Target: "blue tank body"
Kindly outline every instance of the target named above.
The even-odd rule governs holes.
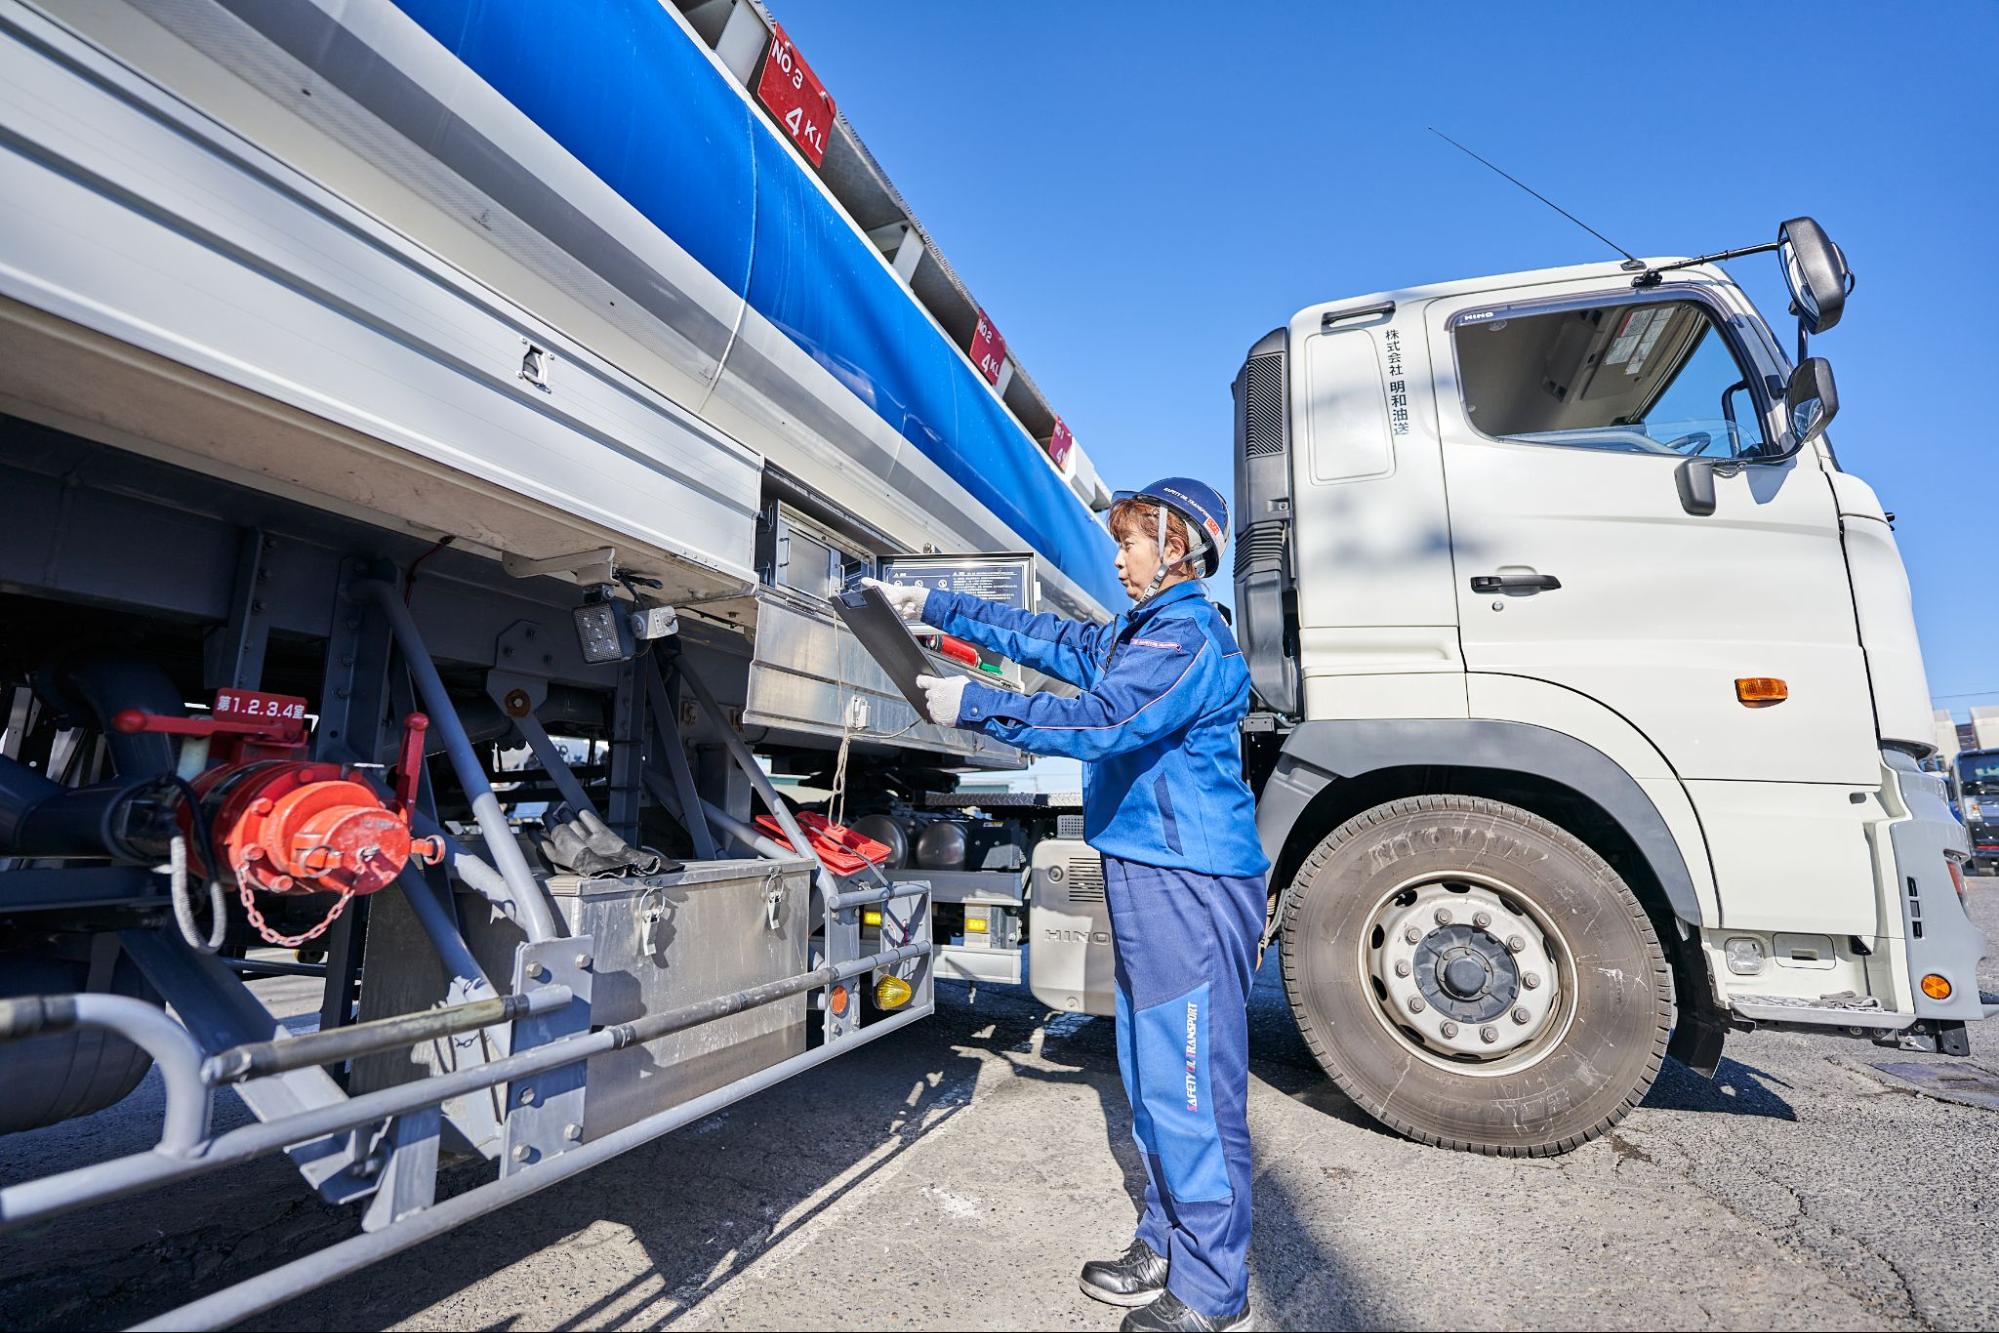
[[[1111,569],[1111,540],[1016,421],[744,97],[659,0],[579,0],[556,11],[520,0],[396,0],[396,5],[779,330],[849,387],[874,414],[915,446],[1107,609],[1126,601]]]

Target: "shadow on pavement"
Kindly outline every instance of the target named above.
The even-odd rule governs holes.
[[[1039,1082],[1085,1087],[1098,1098],[1105,1123],[1107,1149],[1120,1169],[1126,1194],[1132,1204],[1134,1223],[1144,1207],[1146,1176],[1134,1136],[1130,1110],[1119,1070],[1113,1019],[1043,1010],[1040,1065],[1021,1058],[1028,1045],[1000,1052],[1018,1077]],[[1125,1236],[1097,1238],[1090,1254],[1078,1256],[1078,1266],[1087,1259],[1120,1253],[1131,1239]],[[1046,1064],[1063,1066],[1051,1071]]]
[[[453,1298],[546,1250],[568,1251],[575,1257],[574,1301],[552,1290],[547,1301],[497,1319],[469,1309],[457,1318],[492,1328],[672,1327],[775,1247],[854,1194],[967,1106],[992,1053],[1001,1055],[1022,1078],[1074,1086],[1096,1095],[1135,1221],[1146,1184],[1118,1071],[1113,1022],[1051,1013],[1022,993],[969,1001],[962,987],[940,986],[938,1016],[366,1270],[358,1279],[305,1294],[253,1320],[257,1328],[379,1328],[431,1311],[450,1317]],[[355,1215],[306,1196],[290,1167],[277,1158],[129,1203],[136,1234],[94,1232],[86,1214],[35,1236],[37,1258],[0,1284],[0,1327],[99,1328],[141,1320],[356,1233]],[[1254,1265],[1277,1283],[1257,1297],[1324,1328],[1366,1325],[1300,1200],[1268,1178],[1259,1180]],[[1337,1119],[1373,1126],[1325,1080],[1297,1035],[1281,990],[1260,980],[1251,1004],[1252,1076]],[[440,1190],[446,1195],[482,1184],[491,1168],[473,1164],[447,1171]],[[1075,1262],[1124,1248],[1126,1234],[1077,1237]]]
[[[1296,1195],[1290,1185],[1274,1171],[1265,1170],[1254,1180],[1251,1291],[1253,1309],[1262,1327],[1334,1331],[1393,1327],[1392,1315],[1368,1295],[1367,1284],[1337,1258],[1336,1249],[1319,1234],[1327,1227],[1326,1209]]]
[[[1703,1078],[1670,1057],[1663,1064],[1657,1080],[1640,1105],[1648,1109],[1716,1113],[1794,1121],[1798,1118],[1790,1103],[1772,1088],[1790,1089],[1788,1084],[1762,1070],[1723,1057],[1712,1080]]]
[[[381,1328],[410,1318],[545,1250],[569,1248],[581,1259],[600,1245],[622,1245],[641,1252],[596,1267],[631,1277],[574,1309],[527,1311],[484,1327],[669,1327],[771,1249],[841,1202],[969,1104],[983,1062],[952,1047],[965,1039],[967,1013],[922,1023],[364,1270],[358,1278],[305,1294],[252,1320],[255,1328]],[[356,1214],[317,1201],[281,1157],[251,1165],[123,1205],[168,1220],[144,1242],[106,1251],[84,1225],[33,1237],[47,1242],[32,1270],[0,1285],[0,1327],[97,1328],[126,1326],[358,1233]],[[440,1198],[485,1183],[492,1168],[468,1163],[440,1175]],[[1024,1039],[1039,1013],[998,1016],[995,1041]],[[579,1272],[578,1293],[601,1286]]]
[[[1297,1195],[1258,1148],[1254,1186],[1250,1292],[1260,1320],[1270,1327],[1329,1330],[1385,1327],[1377,1308],[1324,1235],[1327,1209]],[[1020,1058],[1022,1049],[1003,1052],[1020,1078],[1086,1087],[1100,1098],[1108,1150],[1120,1167],[1135,1221],[1143,1208],[1146,1177],[1133,1135],[1130,1109],[1118,1070],[1114,1020],[1047,1012],[1039,1064]],[[1268,988],[1261,979],[1251,999],[1251,1078],[1331,1117],[1394,1138],[1355,1108],[1320,1071],[1299,1037],[1280,986]],[[1086,1248],[1095,1240],[1098,1249],[1075,1255],[1076,1262],[1121,1251],[1131,1238],[1127,1235],[1078,1239]],[[1345,1188],[1345,1168],[1326,1167],[1328,1189]]]

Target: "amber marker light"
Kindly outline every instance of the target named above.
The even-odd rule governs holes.
[[[1940,974],[1930,973],[1922,978],[1921,987],[1925,995],[1934,1000],[1942,1001],[1950,997],[1953,989],[1949,980]]]
[[[1788,697],[1788,685],[1783,679],[1764,677],[1736,678],[1735,684],[1738,700],[1745,706],[1753,708],[1768,707],[1785,701]]]
[[[832,1013],[837,1017],[845,1015],[849,1002],[849,991],[845,985],[837,985],[832,988],[829,1003]]]

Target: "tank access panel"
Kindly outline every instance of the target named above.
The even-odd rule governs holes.
[[[884,556],[878,561],[881,581],[899,585],[970,594],[1024,611],[1035,611],[1039,598],[1033,553],[1005,553],[1001,554]],[[1014,690],[1026,689],[1020,665],[980,647],[981,680],[992,684],[994,676]],[[912,626],[912,633],[935,636],[935,627]]]

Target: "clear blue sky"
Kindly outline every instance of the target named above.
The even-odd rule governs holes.
[[[1999,534],[1999,88],[1999,6],[1989,3],[1730,5],[1323,4],[1155,5],[774,0],[775,14],[1114,487],[1182,471],[1231,486],[1229,384],[1249,344],[1309,302],[1426,282],[1611,257],[1594,239],[1426,133],[1437,124],[1639,254],[1696,253],[1771,239],[1781,219],[1810,213],[1841,243],[1859,279],[1842,324],[1813,344],[1836,368],[1843,409],[1831,435],[1845,467],[1870,481],[1897,516],[1933,690],[1953,710],[1999,701],[1999,603],[1993,571]],[[1756,255],[1730,269],[1789,339],[1775,258]]]

